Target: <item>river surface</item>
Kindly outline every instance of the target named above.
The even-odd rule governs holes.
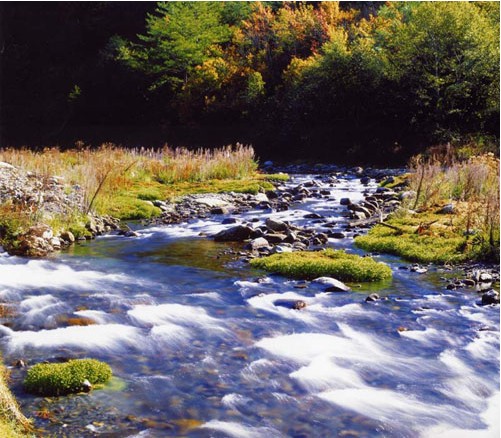
[[[399,268],[408,265],[394,257],[378,257],[391,265],[394,274],[392,282],[356,285],[347,293],[324,293],[321,284],[307,284],[256,271],[226,250],[239,250],[240,245],[216,243],[199,233],[214,233],[229,226],[221,225],[222,215],[181,225],[136,228],[141,237],[106,236],[81,244],[48,260],[31,260],[0,254],[0,298],[3,303],[0,331],[0,346],[7,366],[21,358],[31,364],[46,360],[91,357],[109,362],[115,376],[106,388],[83,395],[55,398],[33,397],[22,392],[23,370],[12,367],[12,387],[26,416],[33,417],[43,436],[169,437],[499,437],[499,306],[480,306],[480,295],[471,289],[445,290],[442,277],[456,277],[456,271],[433,268],[423,275]],[[338,199],[346,196],[359,201],[364,190],[374,190],[375,182],[364,188],[356,178],[345,178],[329,189],[332,198],[309,199],[286,212],[253,211],[239,219],[274,217],[302,225],[315,221],[302,219],[306,213],[317,212],[334,221],[344,222]],[[300,311],[276,305],[282,299],[302,299],[308,306]],[[351,239],[329,240],[330,246],[356,252]],[[374,291],[388,299],[366,304],[365,297]],[[311,176],[295,176],[290,184],[308,180]]]

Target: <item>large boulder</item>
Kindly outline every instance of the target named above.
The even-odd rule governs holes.
[[[238,225],[229,229],[223,230],[215,235],[214,238],[215,241],[232,241],[241,242],[247,239],[249,239],[253,231],[253,229],[247,226],[242,225]]]

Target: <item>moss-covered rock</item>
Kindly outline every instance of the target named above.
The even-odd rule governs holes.
[[[344,252],[345,251],[328,249],[324,251],[314,252],[309,251],[277,254],[257,259],[251,260],[251,265],[256,268],[260,268],[275,273],[295,278],[310,279],[323,276],[331,276],[343,281],[377,281],[391,278],[392,274],[391,270],[386,264],[378,262],[369,257],[362,257]]]
[[[38,364],[29,369],[24,382],[24,387],[27,392],[38,395],[47,396],[56,396],[87,391],[89,390],[89,383],[92,385],[98,385],[103,384],[111,378],[112,374],[112,370],[106,363],[93,359],[79,359],[70,361],[63,363],[58,363]]]

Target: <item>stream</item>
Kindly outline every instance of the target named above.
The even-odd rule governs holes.
[[[229,226],[221,224],[224,214],[186,224],[144,227],[133,225],[140,237],[109,235],[77,245],[47,260],[31,260],[0,253],[0,299],[2,303],[0,345],[5,364],[11,367],[11,387],[25,415],[32,417],[43,436],[170,437],[499,437],[499,306],[480,306],[480,295],[472,289],[445,290],[443,277],[455,278],[457,271],[433,266],[424,275],[401,268],[410,265],[393,256],[376,256],[393,268],[393,281],[371,284],[353,285],[350,293],[325,293],[323,285],[292,280],[254,270],[235,254],[242,245],[215,242],[199,233],[213,234]],[[26,371],[12,366],[20,358],[29,364],[87,356],[108,362],[115,376],[105,388],[88,394],[54,398],[35,397],[25,393],[21,385]],[[376,189],[375,181],[364,187],[358,178],[344,176],[334,187],[326,186],[331,198],[309,198],[284,212],[257,210],[237,216],[242,220],[257,218],[260,224],[269,216],[299,225],[314,225],[316,220],[303,218],[312,211],[342,225],[345,208],[339,205],[339,198],[363,199],[363,191]],[[349,239],[329,239],[329,246],[362,254]],[[281,300],[304,300],[307,308],[295,310],[276,304]],[[388,299],[367,303],[364,298],[373,291]],[[312,175],[295,175],[287,185],[313,179]]]

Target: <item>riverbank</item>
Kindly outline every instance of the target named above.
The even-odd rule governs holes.
[[[254,193],[274,187],[268,180],[284,176],[263,176],[257,172],[257,165],[252,148],[240,145],[213,150],[200,150],[193,152],[182,149],[154,149],[126,150],[108,144],[96,149],[82,148],[66,151],[51,149],[41,151],[5,149],[0,151],[0,242],[10,254],[44,257],[54,251],[69,246],[76,240],[90,239],[98,235],[120,228],[120,221],[146,219],[162,215],[162,206],[180,196],[195,193],[216,193],[227,192]]]
[[[402,203],[398,210],[383,224],[375,226],[367,236],[362,236],[356,239],[356,244],[365,250],[393,254],[410,261],[425,263],[452,264],[480,261],[499,263],[500,237],[499,159],[492,154],[473,156],[465,160],[458,160],[453,156],[443,154],[424,158],[417,155],[411,163],[410,171],[405,178],[386,185],[379,190],[389,192],[399,187],[401,195]]]

